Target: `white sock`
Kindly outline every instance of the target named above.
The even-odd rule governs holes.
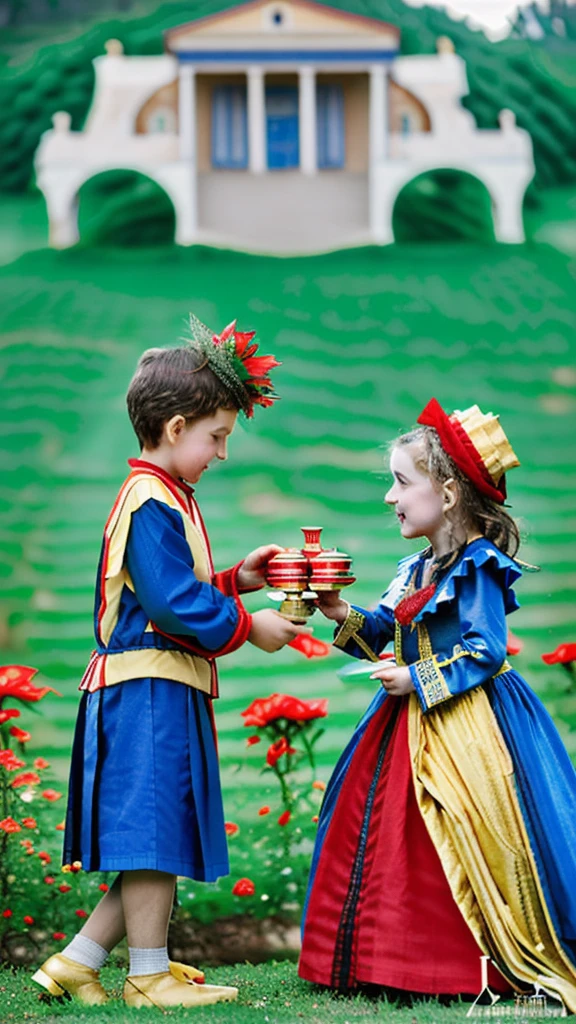
[[[93,940],[78,933],[73,939],[62,951],[63,955],[76,962],[99,971],[110,952]]]
[[[160,973],[169,971],[169,962],[167,946],[156,948],[141,948],[129,947],[130,961],[129,976],[134,976]]]

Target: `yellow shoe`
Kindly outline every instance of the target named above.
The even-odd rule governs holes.
[[[193,1007],[237,1000],[238,990],[232,987],[206,985],[188,981],[180,981],[169,971],[155,974],[130,977],[126,979],[123,996],[125,1002],[128,1006],[140,1008],[154,1006],[161,1009],[174,1006]]]
[[[203,985],[205,981],[205,973],[190,965],[183,964],[179,962],[169,961],[169,969],[171,974],[179,981]]]
[[[101,984],[98,971],[76,962],[61,954],[53,954],[35,973],[31,979],[41,986],[52,996],[60,998],[69,998],[73,996],[86,1005],[101,1005],[109,1001],[109,997]]]

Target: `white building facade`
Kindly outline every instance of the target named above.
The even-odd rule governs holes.
[[[530,135],[516,127],[512,113],[502,111],[500,131],[479,130],[459,101],[468,92],[465,65],[446,40],[440,40],[436,56],[400,57],[399,30],[379,20],[348,14],[309,0],[255,0],[171,30],[166,36],[163,57],[128,57],[116,41],[109,41],[106,55],[95,60],[96,80],[93,103],[83,132],[71,132],[69,114],[55,114],[54,129],[43,136],[36,157],[37,180],[48,205],[51,245],[64,248],[78,240],[77,209],[79,188],[94,175],[123,168],[144,173],[165,189],[175,207],[177,243],[203,243],[269,253],[314,252],[354,245],[392,242],[392,211],[399,192],[411,179],[429,170],[453,168],[476,176],[491,193],[496,237],[503,242],[523,241],[522,206],[524,192],[534,173]]]

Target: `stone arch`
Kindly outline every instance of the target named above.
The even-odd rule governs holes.
[[[458,168],[434,168],[420,173],[405,183],[397,192],[392,211],[392,231],[397,242],[427,241],[466,241],[495,242],[494,213],[494,200],[487,185],[479,176]]]
[[[533,168],[522,163],[482,159],[452,160],[448,165],[440,165],[419,160],[413,162],[388,160],[374,175],[372,197],[372,228],[374,240],[381,245],[394,241],[392,226],[394,209],[399,192],[413,180],[424,174],[439,171],[459,171],[476,178],[488,191],[491,197],[495,236],[497,241],[509,243],[522,243],[525,239],[522,213],[524,194],[533,173]]]
[[[139,174],[157,184],[169,197],[175,212],[175,242],[184,245],[192,244],[196,239],[196,183],[194,174],[190,166],[181,162],[153,168],[145,165],[122,166],[112,165],[85,167],[71,165],[65,168],[61,166],[40,168],[36,182],[45,196],[49,221],[49,244],[55,248],[67,248],[79,241],[78,221],[79,193],[83,186],[91,179],[105,173],[126,171]]]
[[[173,201],[165,188],[154,176],[139,169],[123,168],[108,168],[86,177],[77,191],[78,213],[78,232],[80,241],[86,244],[106,244],[124,246],[170,244],[175,240],[176,212]]]

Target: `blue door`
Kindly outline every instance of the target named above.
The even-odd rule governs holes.
[[[269,169],[282,169],[299,167],[299,131],[298,92],[297,87],[285,86],[268,86],[266,90],[267,161]]]

